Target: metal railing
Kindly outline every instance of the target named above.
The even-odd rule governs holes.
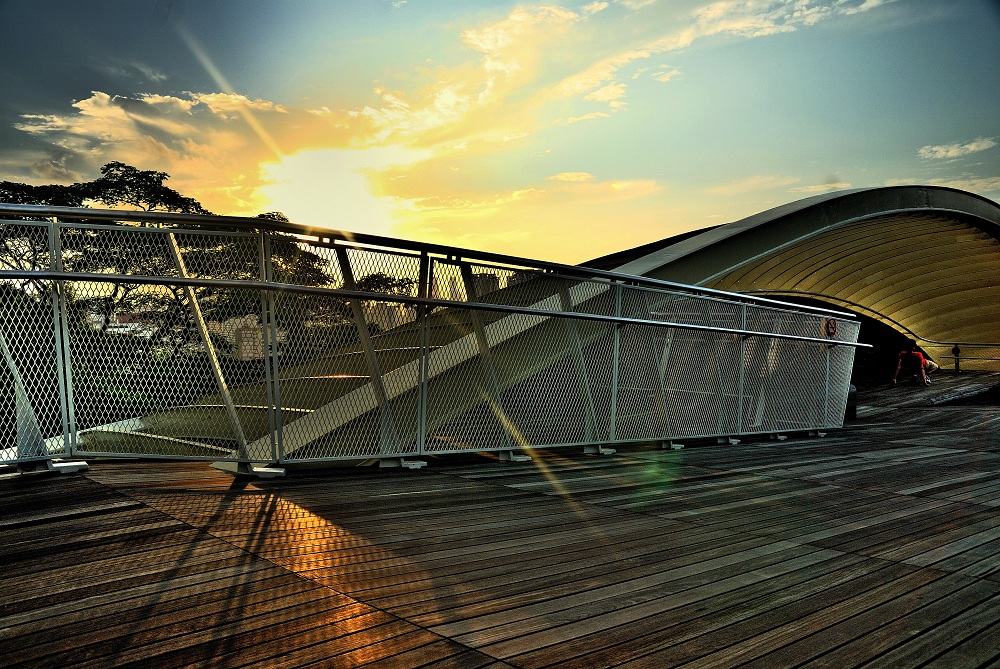
[[[517,452],[523,449],[572,445],[596,448],[615,443],[817,430],[842,426],[859,325],[851,315],[609,272],[367,235],[354,235],[255,219],[0,204],[0,267],[0,463],[31,463],[78,456],[155,457],[265,463],[379,459],[388,462],[421,455],[477,451]]]

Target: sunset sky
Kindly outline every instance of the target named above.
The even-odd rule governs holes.
[[[1000,199],[1000,7],[996,0],[614,0],[541,4],[470,0],[298,0],[102,1],[0,0],[0,179],[38,184],[90,180],[112,159],[171,174],[168,184],[219,214],[251,215],[278,209],[298,223],[409,238],[573,263],[678,233],[736,220],[771,207],[829,190],[898,184],[938,184]]]

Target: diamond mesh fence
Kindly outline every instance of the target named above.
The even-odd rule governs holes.
[[[54,281],[42,279],[7,279],[2,277],[2,270],[33,272],[48,270],[52,262],[49,223],[0,223],[0,422],[0,463],[57,457],[68,452],[64,377],[61,368],[62,353],[58,314],[59,288]]]
[[[4,404],[0,459],[6,462],[71,455],[164,457],[265,462],[364,460],[429,454],[779,432],[841,425],[859,323],[805,311],[782,310],[745,300],[644,284],[639,276],[624,281],[529,266],[465,261],[460,256],[339,241],[335,243],[271,231],[228,231],[191,224],[153,227],[138,224],[11,222],[0,224],[0,399]],[[92,275],[58,279],[58,270]]]

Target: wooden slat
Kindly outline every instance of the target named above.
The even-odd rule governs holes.
[[[691,445],[679,452],[627,447],[611,458],[568,451],[539,452],[532,463],[435,461],[420,473],[356,469],[296,473],[270,481],[239,481],[199,463],[94,462],[86,475],[0,479],[0,656],[5,666],[301,667],[533,667],[782,666],[804,662],[818,665],[973,666],[998,660],[1000,601],[999,445],[983,407],[908,407],[918,389],[894,388],[862,397],[886,410],[879,422],[857,424],[826,439],[794,437],[786,441],[745,441],[737,446]]]

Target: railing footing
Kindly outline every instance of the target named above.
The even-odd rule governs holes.
[[[419,469],[427,465],[427,461],[417,460],[407,460],[404,458],[381,458],[379,461],[379,468],[394,468],[415,469]]]
[[[527,462],[532,460],[532,457],[522,452],[509,451],[502,451],[498,454],[501,461],[518,462]]]
[[[809,430],[808,435],[811,437],[824,437],[826,436],[826,432],[817,430]]]
[[[44,461],[36,461],[17,463],[17,472],[22,474],[35,473],[44,473],[46,472],[64,474],[70,474],[88,470],[89,466],[87,462],[81,461],[46,460]]]
[[[285,476],[285,468],[268,464],[257,463],[220,461],[210,464],[213,468],[230,473],[236,476],[254,476],[260,478],[272,478]]]
[[[780,433],[774,433],[770,435],[769,436],[771,440],[783,441],[787,440],[788,436]]]
[[[584,447],[584,454],[593,454],[609,456],[614,455],[617,451],[614,449],[599,445],[588,445]]]
[[[740,442],[740,440],[735,438],[729,437],[725,437],[721,436],[717,438],[717,443],[719,444],[738,445]]]
[[[686,446],[682,443],[676,442],[672,440],[666,440],[661,442],[660,449],[681,450]]]

